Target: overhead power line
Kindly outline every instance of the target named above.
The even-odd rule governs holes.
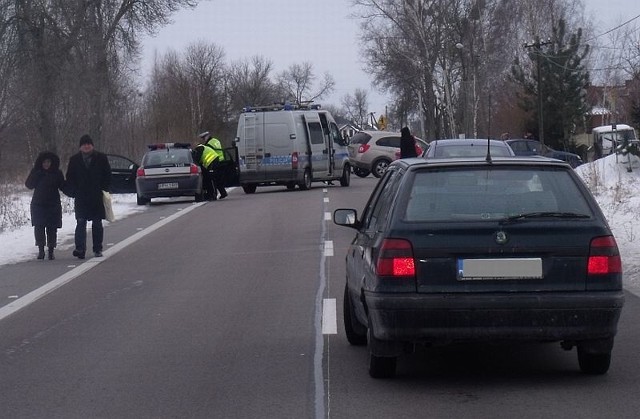
[[[590,42],[598,38],[608,34],[630,23],[639,18],[640,18],[640,15],[638,15],[621,24],[611,29],[610,29],[603,33],[599,35],[594,36],[594,37],[587,40],[586,42]]]

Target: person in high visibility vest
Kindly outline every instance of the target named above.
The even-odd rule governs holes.
[[[224,183],[223,172],[221,168],[221,164],[225,159],[224,150],[219,140],[213,137],[206,131],[199,135],[203,143],[195,147],[194,152],[198,155],[200,164],[207,170],[202,171],[210,175],[207,183],[212,186],[209,192],[209,200],[217,200],[217,191],[220,194],[219,199],[225,199],[228,195]]]

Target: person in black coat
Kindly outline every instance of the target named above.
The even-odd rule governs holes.
[[[62,209],[59,190],[63,189],[65,180],[60,167],[60,158],[52,152],[45,151],[39,154],[25,182],[26,187],[34,191],[30,205],[31,223],[34,228],[35,243],[39,250],[37,259],[44,259],[45,255],[44,248],[48,246],[48,260],[55,259],[54,252],[57,242],[57,230],[62,227]]]
[[[106,155],[94,149],[93,141],[89,135],[82,135],[79,144],[80,151],[70,158],[66,174],[65,193],[74,198],[74,207],[77,224],[75,231],[75,249],[72,254],[80,259],[85,259],[86,245],[86,233],[87,221],[92,221],[92,232],[93,252],[96,257],[102,257],[104,232],[102,222],[105,217],[105,210],[103,202],[103,191],[110,192],[111,172],[110,164]]]
[[[417,152],[416,147],[415,140],[408,127],[404,127],[401,129],[400,150],[400,158],[417,157]]]

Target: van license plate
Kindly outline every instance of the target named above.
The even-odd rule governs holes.
[[[171,183],[162,183],[158,184],[158,188],[159,190],[170,189],[178,189],[178,184],[177,182],[173,182]]]

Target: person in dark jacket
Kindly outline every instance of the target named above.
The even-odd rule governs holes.
[[[94,149],[94,143],[89,135],[83,135],[79,142],[79,151],[70,158],[66,174],[65,193],[74,198],[74,207],[77,224],[75,231],[75,249],[72,254],[80,259],[85,259],[86,245],[86,229],[88,220],[92,221],[92,237],[94,257],[102,257],[104,232],[102,222],[105,217],[105,210],[103,202],[103,191],[110,192],[111,169],[106,155]]]
[[[415,140],[408,127],[404,127],[401,129],[400,150],[400,158],[417,157],[417,152],[416,147]]]
[[[38,248],[37,259],[45,259],[45,245],[48,249],[48,260],[55,259],[54,252],[57,242],[57,230],[62,227],[62,208],[59,190],[64,187],[64,176],[60,168],[60,160],[57,155],[48,151],[39,154],[25,182],[26,187],[34,191],[30,206],[31,222],[34,229],[35,243]]]

